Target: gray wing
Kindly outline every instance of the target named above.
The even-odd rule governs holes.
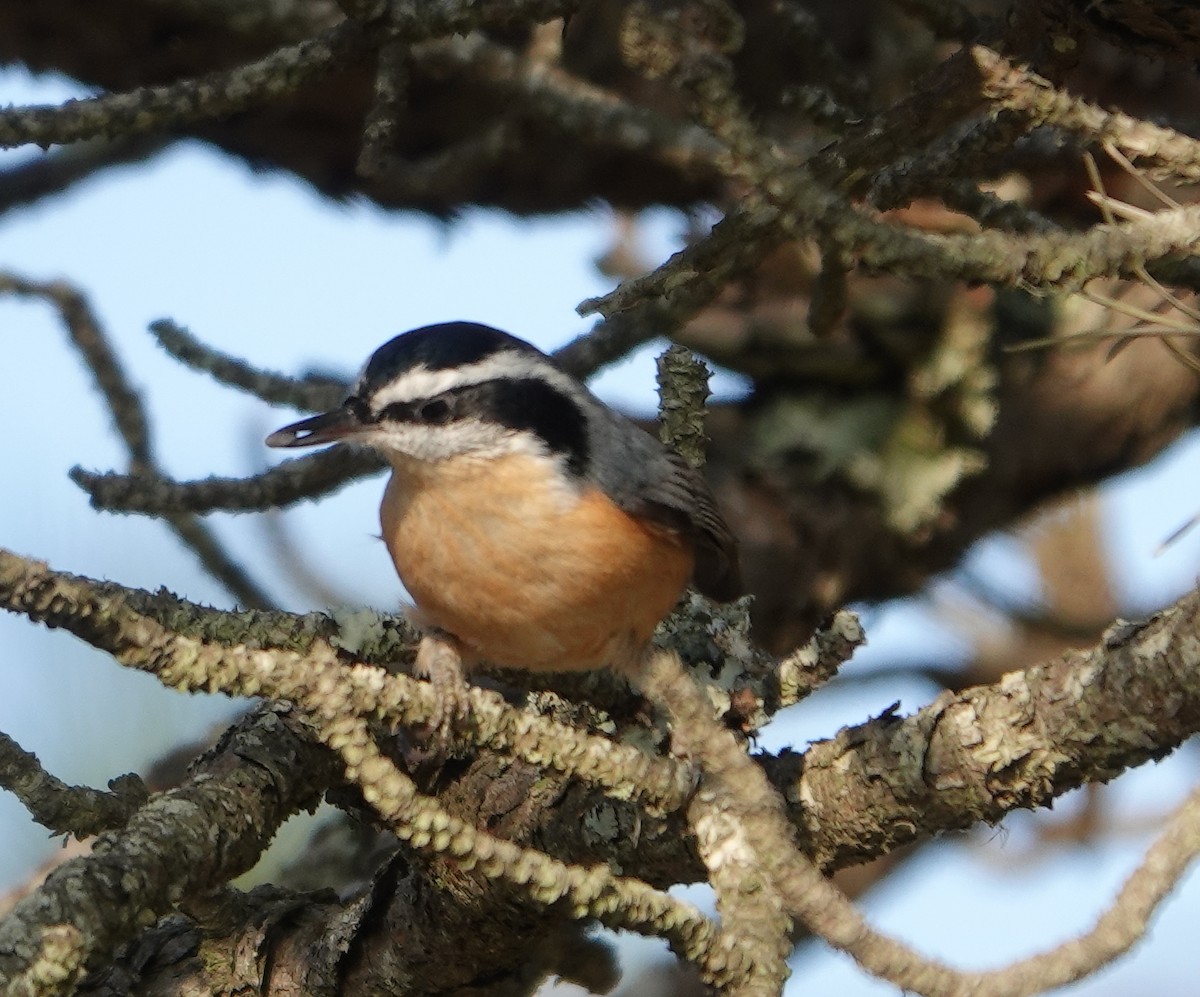
[[[694,584],[703,594],[718,601],[728,601],[741,594],[736,540],[728,527],[702,474],[653,436],[620,415],[602,407],[591,412],[594,435],[603,442],[597,454],[624,454],[628,458],[615,465],[597,457],[591,468],[602,488],[627,512],[651,520],[691,538],[695,546]]]

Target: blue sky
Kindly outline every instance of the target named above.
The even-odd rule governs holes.
[[[177,477],[251,473],[278,458],[261,447],[261,437],[293,415],[216,386],[165,357],[144,330],[151,320],[169,316],[212,345],[265,367],[294,372],[313,365],[350,374],[377,345],[404,328],[455,318],[485,320],[552,349],[588,327],[573,311],[579,301],[607,289],[591,261],[610,246],[614,222],[603,208],[549,221],[516,221],[492,212],[472,212],[450,225],[380,211],[365,203],[330,205],[288,176],[250,171],[195,143],[180,145],[146,166],[110,171],[56,199],[0,217],[0,266],[36,279],[65,277],[86,291],[152,412],[159,455]],[[56,567],[145,587],[164,585],[197,601],[230,604],[163,527],[147,519],[95,513],[65,474],[75,463],[102,470],[123,464],[101,403],[48,306],[0,298],[6,461],[21,474],[0,479],[0,545],[48,559]],[[968,835],[931,850],[873,896],[867,906],[875,922],[958,964],[986,966],[1041,948],[1089,925],[1145,848],[1146,833],[1030,859],[1031,821],[1019,814],[1000,831]],[[228,701],[173,694],[67,638],[0,615],[0,728],[38,754],[56,776],[97,785],[158,755],[185,733],[196,733],[232,712]],[[1169,601],[1195,579],[1200,530],[1154,558],[1157,543],[1199,507],[1194,440],[1176,445],[1147,471],[1125,476],[1105,490],[1106,539],[1121,591],[1140,605]],[[308,558],[348,603],[394,608],[401,591],[374,531],[378,478],[288,514],[288,530],[303,538]],[[1077,991],[1093,995],[1122,993],[1134,985],[1162,994],[1192,992],[1181,970],[1200,908],[1200,889],[1193,885],[1168,908],[1140,955]],[[833,687],[766,731],[765,745],[802,744],[901,700],[906,711],[927,703],[934,690],[902,675],[852,687]],[[870,645],[850,667],[866,670],[898,654],[955,657],[962,643],[934,621],[922,600],[910,600],[868,613]],[[1112,792],[1117,813],[1131,817],[1164,809],[1195,781],[1190,752],[1117,783]],[[312,602],[282,573],[258,518],[219,516],[211,522],[289,609],[308,609]],[[34,856],[53,847],[10,798],[0,796],[0,886],[19,880]],[[799,957],[795,990],[846,995],[888,993],[840,957],[804,949]],[[606,373],[595,386],[608,399],[645,412],[653,409],[652,349]],[[1001,584],[1021,591],[1035,584],[1018,544],[997,537],[970,555]],[[66,83],[0,74],[0,103],[60,99],[73,91]],[[659,260],[675,248],[684,219],[661,211],[642,221],[646,254]],[[719,390],[736,393],[738,381],[723,379]]]

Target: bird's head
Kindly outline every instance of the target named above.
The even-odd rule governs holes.
[[[345,402],[337,408],[280,428],[265,439],[269,447],[292,448],[343,442],[369,445],[395,464],[410,461],[435,462],[461,456],[498,457],[515,452],[560,458],[568,472],[582,474],[589,460],[586,390],[533,345],[494,328],[469,322],[452,322],[423,327],[397,336],[372,353]]]

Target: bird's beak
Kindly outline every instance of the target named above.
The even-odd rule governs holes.
[[[277,448],[293,448],[337,442],[355,434],[363,429],[363,423],[345,406],[288,425],[270,434],[265,441],[267,446]]]

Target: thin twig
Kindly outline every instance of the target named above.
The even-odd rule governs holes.
[[[244,391],[273,405],[284,405],[307,411],[321,411],[333,408],[342,401],[349,387],[345,380],[318,374],[294,377],[257,369],[244,360],[221,352],[197,339],[185,328],[168,319],[159,319],[150,324],[149,331],[168,354],[191,368],[208,373],[219,383]]]
[[[55,307],[71,339],[99,388],[130,458],[131,477],[154,479],[159,473],[152,445],[148,418],[141,395],[132,385],[96,316],[82,293],[64,282],[38,282],[7,273],[0,273],[0,292],[41,299]],[[202,566],[244,606],[252,608],[269,608],[272,600],[242,566],[228,553],[212,531],[204,524],[180,510],[170,510],[163,518],[184,544],[195,553]]]
[[[1191,182],[1200,181],[1200,141],[1173,130],[1117,112],[1109,112],[1056,88],[1052,83],[1026,67],[1019,67],[993,50],[982,46],[973,46],[970,54],[983,75],[984,95],[997,106],[1020,112],[1031,125],[1049,125],[1109,144],[1130,159],[1141,162],[1148,169]]]
[[[14,147],[32,143],[45,147],[101,137],[110,139],[125,138],[207,120],[267,103],[319,78],[367,48],[368,35],[357,22],[347,21],[328,29],[315,38],[280,48],[263,59],[223,72],[218,72],[168,85],[71,101],[61,105],[26,106],[0,110],[0,147]]]
[[[99,137],[129,137],[212,119],[274,101],[344,65],[370,47],[393,39],[411,43],[482,27],[545,20],[569,14],[580,0],[495,0],[484,6],[465,0],[442,0],[436,4],[414,0],[379,0],[373,5],[375,17],[366,22],[350,18],[298,44],[283,46],[262,59],[229,70],[167,85],[71,101],[61,105],[21,107],[0,110],[0,148],[35,143],[45,147]]]
[[[112,792],[68,785],[47,772],[33,753],[25,751],[8,735],[0,733],[0,786],[12,792],[29,811],[36,821],[56,834],[69,834],[82,838],[124,825],[135,810],[147,801],[149,793],[136,775],[123,776],[109,784]]]
[[[137,137],[129,139],[117,138],[112,141],[83,142],[36,157],[0,172],[0,214],[14,209],[31,205],[64,191],[77,182],[111,168],[147,161],[169,144],[170,140],[158,137]]]
[[[311,455],[286,461],[259,474],[245,478],[212,477],[195,481],[179,482],[156,473],[96,473],[76,467],[69,472],[72,480],[90,494],[94,507],[111,511],[136,512],[168,517],[180,513],[237,512],[260,511],[330,494],[357,479],[377,472],[384,467],[382,460],[371,451],[348,446],[338,446]]]

